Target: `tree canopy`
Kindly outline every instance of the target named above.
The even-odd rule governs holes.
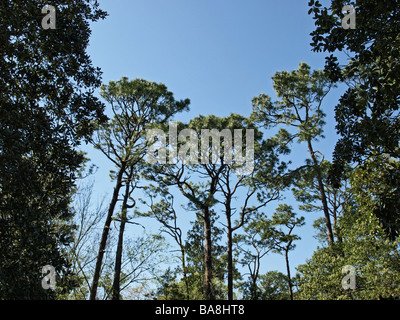
[[[88,50],[92,24],[107,17],[96,0],[60,0],[54,8],[39,0],[3,0],[0,10],[0,299],[53,299],[256,300],[319,300],[400,299],[400,258],[399,253],[400,219],[400,119],[399,115],[400,69],[400,9],[398,0],[371,1],[310,0],[304,8],[316,25],[311,35],[311,50],[326,55],[324,69],[316,70],[309,64],[300,60],[295,70],[279,70],[272,77],[272,86],[248,101],[240,111],[233,112],[228,105],[210,114],[197,109],[181,117],[180,112],[189,111],[190,99],[178,99],[165,83],[125,76],[103,83],[101,69],[93,65]],[[94,174],[95,165],[82,150],[83,141],[109,175],[109,184],[86,180]],[[304,236],[316,237],[318,245],[305,261],[294,265],[293,257],[302,247]],[[339,139],[325,139],[325,126],[331,114]],[[46,28],[44,14],[48,8],[58,17]],[[330,97],[339,87],[344,89],[340,98]],[[345,17],[351,11],[351,24],[346,25]],[[280,264],[281,270],[271,268]]]
[[[90,35],[89,23],[106,18],[106,13],[99,8],[97,2],[85,1],[62,1],[59,6],[58,25],[64,32],[41,29],[42,1],[2,1],[0,8],[0,120],[0,275],[0,297],[35,299],[54,297],[54,292],[40,287],[42,266],[51,265],[59,272],[59,287],[72,288],[69,280],[70,264],[62,253],[62,247],[71,242],[71,234],[73,227],[70,222],[72,214],[69,206],[76,179],[85,162],[84,155],[76,149],[82,139],[88,139],[93,129],[91,122],[95,119],[100,122],[105,121],[104,104],[93,94],[101,84],[101,73],[99,68],[94,67],[86,51]]]

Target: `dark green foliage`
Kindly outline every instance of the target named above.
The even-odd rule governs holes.
[[[348,86],[335,109],[335,115],[337,123],[336,128],[341,137],[336,145],[334,153],[334,163],[330,176],[333,183],[337,184],[346,163],[362,163],[368,159],[384,153],[398,160],[400,156],[399,142],[400,138],[400,119],[399,115],[400,93],[400,9],[399,2],[395,0],[385,0],[381,1],[363,0],[355,3],[351,2],[356,11],[356,29],[344,31],[338,18],[343,16],[340,8],[349,1],[332,0],[330,6],[322,8],[318,1],[311,1],[309,4],[314,15],[316,29],[311,34],[313,38],[312,46],[314,51],[324,51],[332,54],[326,58],[326,71],[332,80],[345,82]],[[400,229],[400,225],[396,221],[399,214],[395,211],[387,212],[388,208],[393,206],[392,199],[381,199],[382,210],[375,213],[388,228]],[[336,53],[345,49],[351,60],[344,66],[340,65]],[[393,171],[393,180],[399,180],[398,171]]]
[[[290,298],[288,291],[289,291],[288,284],[286,277],[283,273],[276,271],[270,271],[265,274],[259,276],[257,287],[257,300],[289,300]],[[250,284],[250,282],[246,282],[242,288],[243,290],[243,299],[250,299],[253,297],[251,296],[252,290]]]
[[[177,270],[172,270],[169,268],[157,279],[159,284],[158,289],[152,292],[148,296],[156,300],[185,300],[186,296],[184,291],[183,284],[177,281]]]
[[[392,158],[385,156],[375,156],[373,161],[368,161],[356,168],[352,177],[352,184],[357,202],[360,206],[360,210],[366,214],[372,213],[378,218],[384,229],[387,235],[391,240],[395,240],[399,236],[400,218],[400,200],[399,177],[400,163]]]
[[[104,18],[106,13],[98,9],[96,2],[66,0],[57,2],[57,30],[44,30],[41,26],[43,1],[18,0],[14,1],[2,1],[0,8],[0,213],[0,299],[31,299],[54,298],[55,292],[43,290],[41,286],[41,267],[47,265],[54,266],[59,276],[57,287],[62,287],[69,274],[69,264],[62,255],[61,248],[71,241],[72,226],[67,222],[72,218],[69,205],[77,173],[84,163],[84,156],[74,149],[82,138],[87,138],[91,132],[90,122],[94,119],[104,121],[103,106],[93,95],[94,89],[100,86],[100,70],[92,66],[86,51],[90,35],[89,22]]]
[[[311,259],[307,259],[306,263],[298,267],[298,285],[299,289],[298,294],[299,299],[336,300],[363,300],[368,299],[372,300],[398,298],[400,294],[399,287],[400,258],[398,250],[399,246],[398,241],[391,241],[386,237],[383,229],[378,220],[373,214],[369,214],[354,208],[348,207],[339,221],[339,231],[343,242],[337,242],[331,247],[320,248],[315,251]],[[346,290],[342,287],[341,282],[344,276],[341,269],[347,265],[353,266],[356,272],[355,277],[355,288]]]

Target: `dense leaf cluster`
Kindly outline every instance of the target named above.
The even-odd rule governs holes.
[[[92,66],[91,61],[86,51],[90,35],[89,22],[105,18],[106,13],[98,9],[98,3],[90,1],[58,1],[57,6],[57,30],[44,30],[41,25],[43,1],[32,0],[1,1],[0,12],[0,237],[0,298],[45,298],[55,294],[51,292],[43,290],[40,284],[42,266],[53,265],[62,279],[68,272],[69,264],[61,253],[61,247],[71,241],[71,212],[69,206],[76,176],[84,162],[84,156],[75,149],[82,138],[87,138],[92,130],[90,123],[94,118],[104,122],[103,105],[94,95],[94,90],[101,85],[100,70]]]

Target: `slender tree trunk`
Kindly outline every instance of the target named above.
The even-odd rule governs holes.
[[[228,284],[228,300],[233,300],[233,253],[232,249],[233,245],[232,236],[231,215],[230,208],[227,208],[226,212],[227,222],[227,243],[228,249],[227,247],[228,268],[227,272],[228,272],[227,278]]]
[[[120,189],[122,185],[122,177],[125,170],[126,164],[125,162],[122,162],[117,178],[116,185],[114,189],[113,196],[109,208],[107,216],[103,230],[96,263],[92,284],[90,292],[90,300],[95,300],[96,298],[99,279],[100,277],[102,262],[104,255],[107,241],[110,227],[115,206],[118,200],[118,196]]]
[[[122,261],[123,241],[123,237],[126,223],[126,219],[125,217],[121,217],[120,227],[118,241],[116,256],[115,266],[114,271],[114,278],[112,288],[112,300],[120,300],[120,281],[121,267]]]
[[[126,183],[125,192],[122,206],[121,215],[120,227],[118,239],[117,249],[115,263],[114,272],[114,276],[112,288],[112,300],[120,300],[120,278],[122,261],[123,243],[124,232],[127,219],[127,210],[128,208],[127,203],[129,195],[130,184],[129,179]]]
[[[207,206],[203,211],[204,224],[205,240],[205,300],[214,300],[214,297],[212,281],[212,249],[211,244],[212,246],[211,233],[211,219],[209,209]]]
[[[330,217],[324,186],[322,180],[321,172],[320,169],[319,164],[315,156],[310,139],[307,140],[308,144],[308,147],[310,155],[316,171],[319,190],[320,192],[324,215],[327,229],[328,240],[330,247],[334,243],[334,239]]]
[[[337,199],[337,192],[336,189],[334,193],[333,216],[333,228],[334,234],[336,238],[337,242],[341,243],[342,241],[342,237],[338,234],[337,229],[337,221],[338,215],[337,210],[340,205],[341,204],[337,205],[338,200]],[[340,196],[339,197],[340,199]]]
[[[189,285],[187,277],[186,267],[185,258],[185,250],[183,245],[181,243],[180,246],[181,250],[182,268],[183,276],[185,285],[186,293],[186,299],[189,299],[190,290],[189,289]]]
[[[287,277],[289,290],[290,300],[293,300],[293,292],[292,288],[293,286],[291,281],[291,277],[289,261],[288,254],[291,243],[291,240],[286,247],[285,250],[285,257],[287,272]]]
[[[209,208],[208,204],[202,206],[203,210],[204,225],[205,239],[205,300],[213,300],[215,299],[212,280],[213,280],[212,259],[212,227],[210,207]],[[215,193],[218,179],[218,174],[212,177],[207,203],[212,199]],[[219,169],[222,170],[222,167]]]
[[[254,262],[254,268],[252,273],[250,266],[249,268],[250,270],[250,275],[252,280],[251,289],[250,287],[251,300],[259,300],[258,290],[257,283],[259,273],[260,263],[260,258],[259,254],[254,258],[256,258]]]

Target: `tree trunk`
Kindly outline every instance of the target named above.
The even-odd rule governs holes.
[[[230,209],[226,211],[227,223],[227,243],[228,249],[227,247],[228,268],[227,272],[228,272],[227,278],[228,284],[228,300],[233,300],[233,253],[232,248],[233,244],[232,237],[231,215]]]
[[[116,256],[114,272],[114,278],[112,288],[112,300],[120,300],[120,279],[121,269],[122,259],[123,243],[123,239],[124,231],[126,223],[126,217],[121,217],[121,221],[119,233],[117,249]]]
[[[212,250],[211,243],[212,245],[211,234],[211,219],[209,209],[207,206],[203,211],[204,224],[205,240],[205,280],[204,278],[205,284],[205,300],[214,300],[214,296],[212,284]]]
[[[127,203],[129,195],[130,184],[129,179],[126,183],[126,187],[122,206],[121,215],[120,228],[119,232],[117,248],[115,264],[114,271],[114,278],[112,288],[112,300],[120,300],[120,279],[122,259],[123,245],[123,240],[125,227],[127,219],[127,210],[128,208]]]
[[[293,287],[291,280],[290,268],[288,254],[291,243],[291,240],[287,246],[286,245],[285,252],[285,257],[287,272],[287,277],[289,290],[290,300],[293,300],[293,294],[292,285]]]
[[[182,268],[183,276],[185,285],[186,295],[186,299],[189,299],[189,293],[190,293],[188,280],[187,277],[186,267],[185,258],[185,250],[183,245],[181,243],[180,246],[181,250]]]
[[[330,217],[324,186],[322,180],[322,178],[320,168],[314,153],[310,139],[307,140],[308,144],[308,147],[310,155],[316,171],[319,190],[320,192],[324,215],[327,229],[328,240],[330,247],[334,243],[334,239]]]
[[[338,215],[337,211],[340,204],[337,205],[338,202],[337,197],[337,192],[339,192],[335,190],[334,192],[333,217],[333,228],[334,234],[336,238],[337,242],[341,243],[342,241],[342,237],[338,234],[337,229],[337,223]],[[339,198],[340,200],[340,195]]]
[[[125,162],[122,162],[117,178],[116,185],[114,189],[113,196],[109,208],[107,216],[103,230],[96,263],[92,284],[90,291],[90,300],[95,300],[97,294],[98,282],[100,277],[102,262],[104,255],[110,227],[115,206],[118,200],[118,196],[120,189],[122,185],[122,177],[125,170],[126,164]]]
[[[250,274],[252,281],[250,290],[251,300],[259,300],[260,298],[258,293],[258,289],[257,282],[259,273],[260,263],[260,256],[258,253],[256,257],[255,256],[254,264],[253,273],[249,265]]]

